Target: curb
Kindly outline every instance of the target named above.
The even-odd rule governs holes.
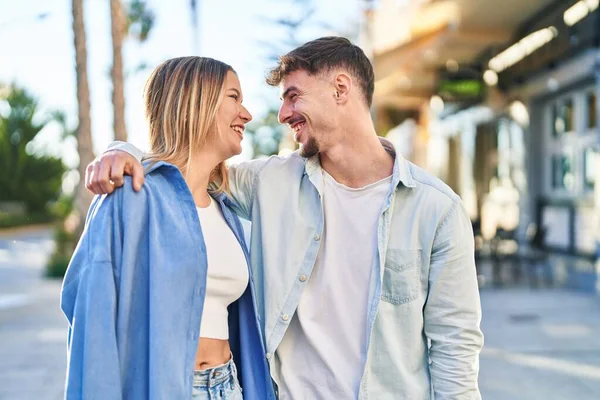
[[[3,238],[26,233],[33,232],[45,229],[52,229],[55,225],[52,223],[48,223],[44,224],[37,224],[11,228],[0,228],[0,238]]]

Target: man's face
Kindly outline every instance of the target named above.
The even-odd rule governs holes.
[[[335,107],[333,86],[324,77],[312,76],[302,69],[286,75],[280,85],[282,102],[278,117],[280,123],[288,125],[294,133],[294,140],[300,144],[300,155],[304,157],[310,157],[315,155],[326,147],[328,143],[328,133],[331,129],[333,119],[331,113]]]

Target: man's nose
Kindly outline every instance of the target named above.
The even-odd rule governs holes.
[[[278,119],[279,123],[284,124],[292,115],[291,108],[288,106],[284,104],[283,103],[280,107],[278,115]]]

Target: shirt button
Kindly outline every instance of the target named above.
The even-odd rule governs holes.
[[[270,360],[272,356],[272,354],[270,353],[266,353],[266,356],[267,360]]]
[[[282,318],[284,321],[288,321],[289,320],[289,316],[288,314],[284,314],[283,313]]]
[[[305,282],[307,280],[307,276],[303,274],[303,275],[300,276],[299,279],[301,282]]]
[[[315,234],[314,236],[314,240],[317,241],[321,240],[320,239],[320,235],[319,234]]]

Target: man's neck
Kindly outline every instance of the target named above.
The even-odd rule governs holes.
[[[378,136],[374,132],[358,136],[347,135],[353,139],[348,142],[337,143],[326,151],[320,153],[320,159],[321,167],[339,183],[352,188],[359,188],[363,187],[392,175],[394,160],[393,156],[386,151],[379,140]]]

